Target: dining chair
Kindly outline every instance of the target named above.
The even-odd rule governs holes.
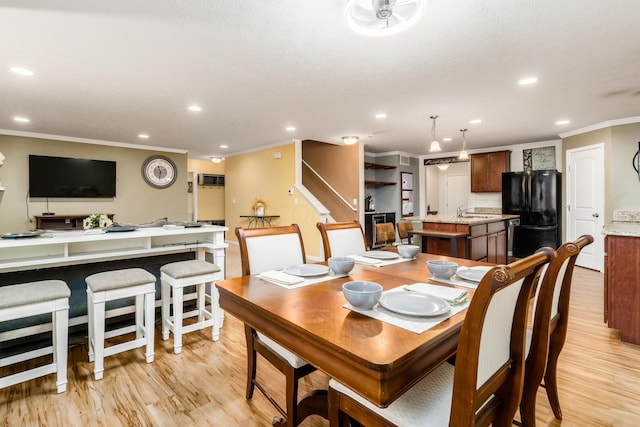
[[[413,229],[413,225],[412,222],[408,221],[398,221],[396,224],[397,229],[398,233],[398,239],[399,237],[401,243],[403,243],[403,239],[407,239],[407,244],[412,244],[409,240],[409,232]]]
[[[593,242],[593,237],[589,235],[583,235],[573,242],[565,242],[557,251],[557,255],[542,274],[541,284],[536,291],[533,314],[533,329],[527,333],[527,351],[523,394],[520,406],[520,424],[527,427],[535,426],[535,419],[537,391],[544,376],[544,384],[549,401],[556,418],[563,419],[559,402],[556,377],[558,357],[563,347],[565,341],[567,330],[571,284],[574,267],[578,256],[583,248]]]
[[[543,248],[532,255],[507,265],[496,266],[487,272],[479,284],[469,305],[460,333],[455,366],[445,362],[421,379],[417,378],[415,385],[384,409],[378,407],[331,378],[329,386],[329,413],[331,425],[347,426],[352,418],[362,425],[389,426],[463,426],[480,425],[509,426],[517,410],[521,395],[524,377],[525,346],[529,301],[533,293],[535,278],[539,270],[553,258],[555,251],[550,248]]]
[[[246,399],[250,400],[256,387],[280,413],[286,422],[287,426],[293,427],[299,423],[297,406],[298,380],[317,369],[304,360],[264,334],[256,331],[253,326],[245,324],[245,335],[247,346],[247,357],[248,367],[247,376]],[[292,265],[303,264],[305,260],[305,254],[303,242],[298,224],[293,225],[259,228],[236,228],[235,233],[238,239],[241,259],[242,275],[258,274],[270,270],[276,270]],[[257,352],[261,355],[276,368],[286,376],[285,409],[283,409],[256,378],[257,364]]]
[[[396,240],[395,227],[393,223],[390,222],[386,223],[381,223],[375,224],[375,233],[374,244],[383,244],[385,249],[386,248],[394,244]]]
[[[350,222],[344,222],[328,223],[318,222],[317,227],[321,235],[322,242],[325,261],[332,257],[354,255],[364,253],[367,249],[367,245],[365,235],[360,224],[355,221]]]

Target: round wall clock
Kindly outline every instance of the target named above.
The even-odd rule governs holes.
[[[151,186],[155,188],[166,188],[172,185],[175,181],[177,177],[177,169],[172,160],[164,156],[155,155],[146,159],[143,164],[141,171],[143,179]]]

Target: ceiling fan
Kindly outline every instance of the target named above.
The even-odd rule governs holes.
[[[361,34],[372,36],[380,36],[397,33],[406,29],[415,24],[422,14],[424,4],[424,0],[348,0],[345,12],[345,17],[350,27],[355,31]]]

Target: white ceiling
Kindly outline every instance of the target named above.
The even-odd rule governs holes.
[[[338,143],[343,135],[359,135],[368,152],[402,151],[418,155],[427,153],[431,130],[430,115],[438,114],[437,139],[448,136],[454,141],[442,144],[445,152],[460,150],[462,128],[466,128],[469,149],[557,139],[558,134],[602,122],[640,115],[640,0],[426,0],[424,17],[406,32],[380,39],[358,35],[347,28],[343,16],[345,0],[39,0],[0,1],[0,129],[188,150],[193,158],[231,154],[297,139],[310,139]],[[18,76],[8,69],[20,65],[34,70],[34,77]],[[539,77],[539,83],[522,88],[516,81],[531,74]],[[186,111],[191,102],[203,106],[200,114]],[[17,114],[31,118],[31,123],[18,124],[13,119]],[[380,111],[389,115],[383,121],[373,117]],[[148,141],[137,138],[140,131],[150,134]],[[556,120],[571,119],[569,125],[555,125]],[[473,118],[482,118],[482,124],[468,124]],[[286,132],[285,126],[296,126],[296,132]]]

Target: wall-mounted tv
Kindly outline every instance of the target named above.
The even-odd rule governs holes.
[[[34,155],[29,155],[29,197],[65,198],[105,198],[116,197],[116,162],[110,161],[70,158]]]

